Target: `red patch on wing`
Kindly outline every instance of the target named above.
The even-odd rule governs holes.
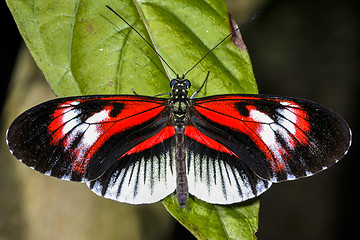
[[[236,109],[234,102],[226,101],[216,101],[212,102],[206,102],[204,107],[197,107],[196,110],[201,114],[205,116],[209,119],[219,124],[224,125],[238,132],[242,132],[251,138],[261,150],[265,153],[266,157],[270,159],[273,158],[266,145],[258,135],[256,134],[261,126],[258,121],[252,119],[250,115],[247,117],[239,113]],[[247,108],[250,111],[257,109],[252,105],[248,105]],[[201,104],[198,105],[202,106]]]
[[[148,139],[137,145],[130,150],[126,153],[123,155],[129,155],[143,151],[143,150],[148,149],[170,138],[175,135],[175,130],[173,126],[167,126],[160,131],[160,132]]]
[[[216,141],[210,138],[203,134],[197,129],[193,126],[186,126],[185,129],[185,135],[193,139],[202,144],[215,150],[218,151],[222,152],[227,153],[230,155],[232,155],[236,156],[234,153],[224,146]]]

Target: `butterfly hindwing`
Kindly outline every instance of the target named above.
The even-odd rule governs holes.
[[[187,173],[189,192],[190,193],[200,199],[210,203],[223,204],[229,204],[244,201],[257,196],[264,192],[271,186],[271,182],[260,178],[242,161],[237,156],[224,146],[203,134],[193,126],[186,126],[185,131],[188,152],[187,167]]]
[[[310,175],[327,168],[346,154],[351,142],[351,133],[345,121],[340,117],[326,108],[312,102],[300,99],[262,95],[221,95],[197,99],[193,100],[190,119],[192,123],[200,132],[228,149],[236,156],[238,160],[245,164],[260,178],[275,182],[293,179]]]
[[[171,147],[172,138],[175,132],[174,127],[167,126],[157,134],[132,149],[115,163],[100,177],[87,183],[92,190],[98,195],[121,202],[126,202],[135,204],[142,203],[151,203],[159,201],[175,191],[176,185],[175,159],[172,158]]]
[[[39,105],[25,112],[14,121],[8,130],[7,139],[9,147],[14,156],[27,165],[43,173],[60,178],[75,181],[88,181],[98,178],[125,154],[130,155],[129,151],[136,146],[160,132],[168,122],[169,116],[166,99],[129,95],[131,96],[90,96],[63,98],[50,101]],[[152,143],[148,143],[144,148],[150,148]]]

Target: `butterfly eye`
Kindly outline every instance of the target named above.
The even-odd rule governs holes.
[[[191,86],[191,82],[189,80],[185,79],[184,82],[184,84],[187,86],[188,90]]]
[[[176,79],[172,79],[170,83],[170,87],[172,88],[177,84],[177,80]]]

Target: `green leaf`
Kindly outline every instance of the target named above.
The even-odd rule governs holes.
[[[120,19],[104,6],[109,5],[128,21],[133,26],[152,44],[167,62],[179,75],[183,74],[231,31],[226,4],[220,0],[211,0],[193,1],[189,0],[169,1],[160,0],[126,1],[113,0],[105,1],[84,1],[64,0],[60,1],[40,0],[35,1],[19,0],[7,0],[8,6],[29,49],[37,64],[44,74],[51,87],[58,96],[101,94],[131,94],[133,88],[138,94],[153,95],[170,91],[169,80],[176,75],[164,65],[154,51],[132,30]],[[234,238],[253,239],[257,223],[258,201],[251,201],[244,204],[225,206],[210,205],[192,197],[184,209],[180,209],[173,195],[163,201],[168,211],[195,235],[200,239]],[[234,45],[231,39],[227,39],[188,74],[187,78],[192,82],[191,94],[201,86],[209,70],[211,75],[205,87],[197,96],[233,93],[258,93],[248,53]]]
[[[163,203],[169,212],[182,224],[188,229],[199,239],[256,239],[255,234],[258,227],[258,214],[260,203],[260,199],[254,199],[241,203],[229,205],[213,205],[200,200],[192,196],[184,209],[179,208],[175,194],[173,194],[163,200]]]

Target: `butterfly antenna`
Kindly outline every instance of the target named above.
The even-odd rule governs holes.
[[[184,77],[192,70],[205,58],[216,48],[221,44],[229,37],[235,33],[237,31],[246,25],[260,15],[262,13],[257,13],[252,16],[252,17],[242,24],[237,28],[229,34],[217,44],[207,53],[192,67],[183,75]]]
[[[121,19],[133,30],[147,43],[160,58],[171,71],[177,76],[179,76],[178,75],[163,58],[157,51],[143,36],[132,26],[121,16],[113,9],[109,6],[107,4],[106,7],[119,17]]]

